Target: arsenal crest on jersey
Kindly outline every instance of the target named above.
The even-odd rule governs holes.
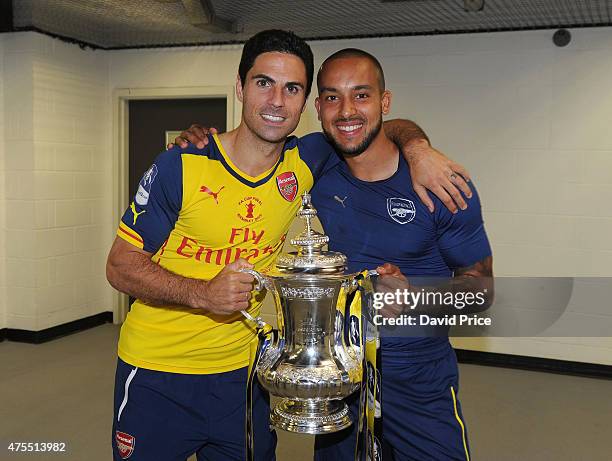
[[[298,191],[298,182],[294,172],[284,172],[276,177],[277,185],[279,191],[282,197],[286,200],[290,202],[294,201],[297,195]]]
[[[387,198],[387,210],[390,217],[395,221],[401,224],[405,224],[413,220],[416,213],[416,209],[414,203],[410,200],[402,198]]]
[[[116,445],[119,453],[122,459],[126,459],[130,457],[134,450],[135,444],[135,438],[131,435],[120,431],[116,431],[115,438]]]

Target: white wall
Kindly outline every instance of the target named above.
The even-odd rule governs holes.
[[[109,107],[108,58],[104,52],[86,51],[36,33],[7,34],[4,41],[5,87],[4,115],[5,119],[6,219],[4,235],[6,239],[6,326],[11,328],[39,330],[112,309],[111,294],[104,277],[104,264],[111,230],[111,175]]]

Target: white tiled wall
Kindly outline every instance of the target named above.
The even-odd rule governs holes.
[[[5,94],[4,114],[6,125],[4,140],[6,177],[4,208],[6,217],[4,232],[6,255],[6,327],[39,330],[112,309],[111,292],[105,281],[104,266],[111,230],[112,207],[110,140],[110,97],[107,53],[87,51],[35,33],[17,33],[4,36]]]
[[[6,277],[5,264],[6,254],[4,241],[5,215],[6,211],[5,196],[5,156],[4,139],[5,135],[4,98],[5,75],[4,56],[4,41],[7,34],[0,34],[0,329],[6,328],[6,297],[5,293],[6,283]]]
[[[612,137],[609,127],[612,111],[612,29],[574,29],[573,40],[567,48],[556,48],[551,42],[552,31],[312,42],[317,64],[332,51],[349,46],[361,47],[377,55],[385,67],[388,85],[394,94],[392,116],[413,118],[427,130],[435,146],[469,167],[480,191],[486,223],[494,249],[496,275],[547,276],[612,276]],[[96,52],[83,50],[31,34],[13,34],[4,39],[6,147],[6,224],[7,278],[7,323],[14,327],[17,317],[10,300],[20,299],[25,325],[34,320],[38,328],[92,311],[110,301],[103,277],[103,254],[111,237],[110,154],[111,121],[109,89],[233,85],[241,47],[223,47]],[[459,345],[483,350],[612,364],[612,340],[564,339],[457,341]],[[311,101],[300,125],[302,131],[319,127]],[[27,273],[36,289],[32,295],[25,293],[18,273]],[[603,322],[612,319],[612,304],[597,310]],[[10,155],[15,151],[24,152],[23,156]]]

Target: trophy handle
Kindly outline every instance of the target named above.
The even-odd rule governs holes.
[[[353,348],[358,357],[361,359],[369,325],[371,312],[367,312],[367,308],[365,296],[373,291],[371,279],[379,275],[376,270],[367,270],[356,276],[350,283],[349,294],[361,288],[362,289],[361,298],[361,305],[358,312],[351,312],[351,319],[358,319],[358,325],[349,325],[350,329],[357,329],[358,334],[350,334],[351,330],[349,330],[349,346]],[[351,311],[353,310],[351,305]]]
[[[239,269],[238,272],[247,273],[251,275],[255,278],[256,282],[256,284],[253,290],[260,291],[264,288],[268,288],[269,287],[269,283],[265,277],[260,273],[256,270],[243,268],[244,269]]]
[[[238,270],[238,272],[247,273],[253,276],[256,280],[256,284],[253,290],[260,291],[264,288],[267,288],[270,284],[265,277],[256,270],[243,268]],[[258,327],[262,329],[267,325],[265,321],[260,317],[254,317],[245,310],[240,310],[241,314],[246,318],[251,321],[257,324]]]
[[[255,364],[255,368],[258,372],[262,369],[267,369],[280,354],[280,349],[281,339],[278,331],[264,321],[261,316],[255,317],[245,310],[240,310],[241,314],[247,319],[256,324],[258,328],[258,333],[260,336],[260,354]],[[274,290],[274,286],[271,281],[256,270],[248,269],[238,269],[238,272],[248,273],[254,277],[256,281],[254,290],[260,291],[264,288]]]

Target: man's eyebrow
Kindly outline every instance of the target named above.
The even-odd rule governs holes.
[[[372,90],[374,86],[368,85],[358,85],[351,88],[352,91],[368,90]],[[321,87],[319,90],[320,93],[327,92],[337,92],[337,89],[333,87]]]
[[[304,85],[302,83],[298,82],[289,82],[284,86],[297,86],[303,89],[304,89]]]
[[[252,77],[252,79],[258,79],[262,78],[267,80],[273,83],[276,83],[274,79],[273,79],[267,75],[263,74],[257,74]]]

